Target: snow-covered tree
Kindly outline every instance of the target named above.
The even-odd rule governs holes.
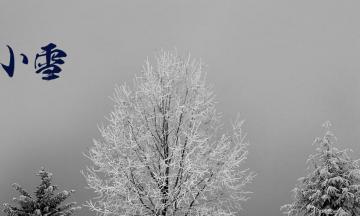
[[[350,149],[340,150],[334,147],[337,139],[329,129],[330,123],[328,122],[323,125],[328,130],[322,138],[317,138],[314,142],[318,147],[315,154],[311,155],[308,160],[310,171],[306,177],[300,178],[297,187],[293,188],[294,197],[293,203],[282,206],[285,215],[292,216],[300,215],[309,216],[356,216],[360,215],[360,168],[357,160],[353,160],[349,155]]]
[[[52,177],[52,173],[45,171],[43,167],[37,174],[41,179],[41,184],[38,186],[34,197],[33,197],[25,190],[18,184],[15,183],[11,186],[21,194],[18,198],[13,198],[14,201],[18,203],[19,206],[12,206],[6,203],[4,205],[4,212],[9,216],[69,216],[81,207],[75,207],[76,202],[61,205],[61,203],[71,195],[75,191],[73,190],[67,191],[65,190],[56,194],[55,195],[54,191],[58,190],[58,185],[51,185]]]
[[[102,136],[101,140],[95,140],[94,144],[86,155],[94,164],[83,173],[89,186],[99,197],[87,203],[88,208],[102,215],[180,215],[212,215],[216,216],[235,215],[241,210],[241,202],[249,197],[243,187],[253,179],[254,174],[247,169],[242,168],[242,164],[246,159],[248,152],[244,134],[241,129],[243,122],[238,119],[234,121],[232,133],[220,134],[222,129],[219,115],[215,108],[214,94],[206,84],[202,63],[189,57],[181,57],[175,52],[169,52],[161,51],[156,57],[156,64],[154,68],[147,59],[140,77],[135,78],[133,91],[126,85],[116,88],[112,99],[115,103],[114,108],[109,117],[106,126],[99,127]]]

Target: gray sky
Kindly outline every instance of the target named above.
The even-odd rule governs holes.
[[[77,189],[72,199],[82,203],[93,195],[91,191],[84,189],[86,183],[80,172],[89,162],[82,155],[92,144],[92,139],[101,137],[96,127],[112,109],[112,104],[108,96],[112,95],[115,84],[130,83],[139,72],[147,56],[152,56],[159,48],[170,49],[177,47],[180,53],[192,52],[192,56],[203,59],[207,63],[208,81],[213,85],[218,101],[218,110],[223,113],[226,125],[239,112],[246,121],[245,127],[251,144],[247,166],[259,174],[250,188],[254,193],[251,200],[244,204],[244,214],[254,216],[278,216],[280,206],[290,202],[291,192],[297,179],[305,174],[307,156],[315,150],[312,141],[323,133],[321,125],[325,120],[331,120],[341,147],[353,148],[355,158],[360,158],[360,99],[360,2],[331,0],[313,1],[253,1],[249,0],[219,1],[121,1],[117,0],[99,1],[34,1],[0,0],[0,63],[8,63],[9,56],[6,45],[10,45],[14,50],[16,57],[15,75],[10,79],[0,67],[0,202],[9,202],[15,194],[9,185],[16,181],[31,191],[40,181],[34,174],[42,165],[53,172],[55,182],[63,189]],[[36,53],[49,42],[55,43],[68,54],[59,79],[47,82],[41,79],[41,74],[36,74],[32,64]],[[20,52],[28,55],[30,63],[26,65],[21,63]],[[79,215],[89,215],[85,208]]]

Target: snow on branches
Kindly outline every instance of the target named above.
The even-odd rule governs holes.
[[[241,128],[243,122],[238,119],[234,123],[232,132],[224,134],[219,134],[221,129],[220,116],[216,111],[214,94],[206,84],[202,62],[179,56],[176,52],[169,52],[161,51],[157,57],[155,67],[147,60],[144,66],[140,77],[136,77],[133,91],[126,84],[116,88],[112,99],[115,103],[114,108],[109,117],[107,125],[99,127],[103,139],[97,140],[86,155],[94,164],[83,173],[90,188],[94,190],[98,196],[86,204],[90,209],[102,215],[222,215],[234,215],[240,211],[241,207],[240,202],[246,200],[248,192],[244,190],[244,186],[254,178],[254,174],[247,169],[242,169],[242,164],[246,159],[248,152],[244,134]]]
[[[74,190],[67,191],[67,190],[62,191],[55,194],[54,192],[58,189],[58,185],[51,185],[52,177],[52,173],[45,171],[43,167],[37,174],[41,179],[41,184],[37,188],[35,192],[35,197],[33,197],[24,189],[19,185],[15,183],[12,185],[14,189],[18,191],[21,195],[17,198],[13,198],[13,202],[14,201],[18,203],[19,207],[4,203],[4,212],[9,216],[70,216],[81,207],[75,207],[76,202],[72,202],[67,204],[61,205],[61,203],[71,196],[71,194],[75,192]]]
[[[350,149],[340,150],[333,146],[337,139],[330,130],[330,122],[323,124],[327,131],[323,137],[315,139],[314,144],[318,145],[315,154],[309,156],[308,163],[310,163],[309,168],[311,171],[307,176],[299,179],[299,184],[293,190],[295,196],[293,203],[282,206],[284,213],[289,216],[301,215],[310,216],[353,216],[360,215],[360,168],[357,160],[351,159],[349,155]]]

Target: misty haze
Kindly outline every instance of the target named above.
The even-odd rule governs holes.
[[[185,64],[188,57],[202,63],[201,69],[206,75],[206,83],[214,94],[214,102],[202,116],[213,119],[211,111],[216,108],[222,128],[199,126],[199,135],[220,135],[232,132],[237,114],[241,122],[241,130],[244,141],[225,143],[245,148],[240,150],[234,147],[227,157],[241,158],[246,151],[246,158],[241,161],[239,171],[249,169],[245,174],[249,179],[237,188],[240,195],[233,199],[223,194],[228,204],[237,199],[242,208],[240,215],[259,216],[280,216],[286,209],[280,207],[294,202],[292,190],[299,183],[298,179],[312,174],[306,162],[310,154],[315,154],[318,146],[325,153],[335,147],[341,150],[348,148],[354,150],[349,154],[353,160],[360,158],[360,60],[360,2],[327,0],[315,1],[208,1],[84,1],[65,2],[2,0],[1,4],[0,21],[0,63],[9,64],[8,44],[15,49],[15,71],[12,78],[0,66],[0,96],[1,100],[0,125],[0,202],[15,205],[11,198],[21,195],[10,186],[15,182],[32,194],[42,182],[37,173],[45,175],[41,167],[52,173],[53,181],[67,198],[64,203],[74,202],[83,207],[72,214],[81,216],[97,214],[84,205],[97,195],[86,177],[86,168],[94,165],[94,161],[86,157],[95,146],[94,140],[100,142],[111,135],[104,136],[98,129],[109,124],[109,115],[115,108],[116,103],[111,99],[116,89],[126,83],[130,89],[136,89],[135,78],[141,76],[148,58],[155,69],[157,64],[155,58],[162,50],[175,51],[184,58],[182,70],[190,65]],[[67,54],[58,79],[46,81],[36,74],[33,65],[21,63],[20,53],[36,54],[40,47],[53,42]],[[213,161],[212,171],[217,170],[224,181],[226,172],[218,169],[225,156],[189,160],[197,169],[196,179],[209,179],[213,174],[202,161]],[[171,199],[163,198],[172,190],[158,186],[154,193],[158,200],[153,209],[159,215],[169,214],[178,208],[163,208]],[[190,83],[200,85],[195,78],[174,77],[179,89],[173,93],[185,93]],[[170,106],[155,111],[165,116],[170,108],[175,110],[169,128],[180,122],[180,106]],[[173,148],[179,155],[170,166],[163,154],[164,174],[168,165],[177,173],[181,169],[181,148]],[[196,109],[195,104],[206,104],[207,93],[204,86],[201,97],[184,107]],[[213,212],[220,214],[214,201],[212,206],[195,208],[204,214],[212,207]],[[179,143],[184,144],[189,132],[185,128]],[[207,195],[215,200],[215,190],[208,190]],[[131,123],[144,130],[143,125],[133,119]],[[194,135],[195,142],[205,145],[203,140]],[[193,80],[181,88],[183,79]],[[331,169],[321,171],[322,175],[330,175]],[[181,201],[190,205],[192,200],[185,198]],[[214,183],[211,187],[219,191],[221,187]],[[321,161],[321,152],[314,159]],[[211,154],[209,150],[198,155]],[[205,198],[197,204],[207,203]],[[130,207],[132,202],[122,202]],[[185,99],[179,94],[179,102]],[[127,116],[119,111],[118,116]],[[357,170],[356,166],[345,166]],[[289,205],[288,210],[297,208]],[[144,142],[150,137],[143,136]],[[312,144],[318,136],[317,144]],[[159,93],[159,98],[166,97]]]

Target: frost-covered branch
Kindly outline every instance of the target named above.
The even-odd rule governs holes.
[[[241,129],[242,121],[236,120],[231,133],[221,134],[220,115],[216,112],[214,95],[206,84],[201,62],[181,57],[175,52],[162,52],[157,56],[155,69],[147,60],[143,68],[142,76],[135,78],[133,91],[126,85],[117,87],[112,98],[115,104],[113,110],[108,118],[108,124],[100,128],[102,139],[95,142],[90,151],[86,155],[94,164],[83,173],[89,185],[98,195],[96,199],[87,203],[90,209],[102,215],[234,215],[241,210],[241,201],[246,200],[247,196],[244,186],[253,179],[255,174],[241,167],[248,153],[244,134]]]
[[[318,147],[315,154],[309,156],[308,162],[311,172],[305,177],[299,178],[299,184],[294,189],[294,199],[292,203],[285,205],[281,208],[286,215],[291,216],[301,215],[310,216],[353,216],[360,215],[360,167],[357,162],[350,158],[348,149],[340,150],[333,146],[336,140],[332,132],[329,130],[330,122],[323,125],[327,130],[325,134],[322,138],[317,138],[314,142]]]

